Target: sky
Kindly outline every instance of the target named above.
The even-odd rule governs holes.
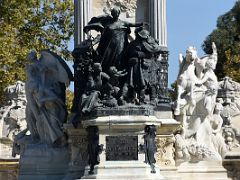
[[[218,17],[231,9],[235,5],[236,0],[166,0],[167,2],[167,43],[169,51],[169,86],[175,81],[178,71],[178,54],[181,53],[185,54],[187,47],[191,46],[195,46],[198,51],[198,56],[204,56],[201,46],[206,37],[216,28],[216,22]]]

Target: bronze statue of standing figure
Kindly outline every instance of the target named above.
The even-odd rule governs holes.
[[[123,53],[128,44],[128,36],[131,32],[130,27],[139,27],[143,25],[143,23],[132,23],[120,20],[119,16],[121,12],[119,8],[115,7],[111,10],[111,16],[108,15],[106,16],[93,17],[90,21],[87,26],[84,27],[84,31],[87,33],[91,30],[96,30],[101,32],[101,36],[100,41],[96,50],[99,57],[98,60],[102,65],[103,69],[103,73],[104,72],[108,73],[110,66],[114,66],[118,69],[122,69],[124,68],[122,63],[123,57]]]

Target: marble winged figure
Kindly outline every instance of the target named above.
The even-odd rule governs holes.
[[[32,141],[38,143],[42,143],[54,146],[64,145],[66,141],[64,134],[62,130],[62,126],[65,121],[67,117],[67,112],[65,104],[65,88],[69,85],[71,80],[73,80],[73,76],[69,68],[65,62],[61,57],[54,53],[48,50],[42,50],[40,53],[41,55],[39,59],[37,59],[36,52],[31,51],[28,56],[28,64],[26,68],[27,79],[26,84],[26,91],[27,103],[26,116],[28,128],[31,134]]]

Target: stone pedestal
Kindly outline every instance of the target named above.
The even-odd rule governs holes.
[[[8,138],[1,138],[0,141],[0,180],[16,180],[17,178],[18,171],[19,165],[18,160],[19,162],[19,160],[18,156],[17,158],[12,157],[12,144],[13,142]]]
[[[188,179],[201,180],[205,179],[210,180],[226,180],[228,179],[226,170],[222,167],[222,162],[214,161],[199,161],[201,162],[193,163],[187,162],[183,163],[178,167],[177,172],[178,175],[180,179]]]
[[[0,141],[0,158],[9,159],[13,159],[12,154],[12,145],[13,143],[10,139],[6,138],[1,138]]]
[[[74,128],[71,124],[66,124],[64,125],[68,138],[71,156],[68,173],[65,177],[65,179],[146,179],[164,179],[162,178],[172,179],[177,178],[174,156],[174,143],[175,139],[173,133],[179,127],[179,122],[173,119],[171,107],[169,104],[161,104],[161,106],[153,107],[149,106],[139,107],[131,106],[126,108],[122,107],[109,109],[97,109],[91,113],[91,117],[84,117],[79,124],[78,128]],[[156,173],[151,173],[152,169],[147,160],[145,153],[146,137],[146,133],[145,128],[154,125],[156,129],[155,135],[155,143],[156,147],[155,160],[156,160],[155,167]],[[91,175],[91,169],[89,165],[90,159],[94,159],[89,156],[89,145],[101,150],[98,158],[99,164],[95,165]],[[92,136],[94,140],[90,140]]]
[[[15,180],[17,179],[18,171],[19,166],[18,159],[1,159],[0,162],[0,179],[3,180]]]
[[[180,125],[180,123],[173,119],[172,109],[171,108],[170,104],[166,103],[162,103],[164,104],[160,104],[156,109],[155,107],[155,116],[159,119],[161,120],[161,125],[157,130],[156,134],[157,134],[156,138],[156,142],[157,150],[156,154],[157,166],[158,164],[161,170],[161,174],[167,179],[178,179],[178,177],[176,171],[177,170],[175,164],[175,148],[174,146],[175,142],[175,138],[173,134],[175,131]]]
[[[164,134],[159,134],[159,132],[157,132],[156,141],[157,150],[156,154],[157,166],[158,164],[161,170],[161,174],[167,179],[177,179],[179,178],[176,172],[177,168],[175,166],[175,161],[174,157],[175,149],[174,147],[175,139],[173,135],[174,134],[162,135]]]
[[[68,169],[69,159],[69,152],[67,147],[63,148],[56,148],[48,147],[47,145],[43,144],[29,144],[25,146],[25,151],[21,154],[18,180],[26,180],[30,179],[39,180],[59,180],[64,178],[67,173]]]
[[[80,128],[75,128],[71,125],[73,124],[65,124],[64,127],[65,130],[68,135],[69,150],[71,155],[70,157],[70,161],[67,175],[65,177],[66,180],[71,179],[77,179],[81,178],[84,174],[85,168],[87,166],[88,162],[88,145],[87,132],[85,129],[78,127]]]
[[[102,151],[99,156],[100,160],[99,164],[95,166],[94,170],[94,174],[89,174],[89,167],[86,167],[84,175],[81,179],[163,179],[160,173],[160,170],[158,166],[155,167],[156,173],[151,173],[151,169],[150,165],[146,163],[145,158],[145,153],[140,149],[144,144],[144,130],[145,126],[150,125],[160,126],[161,121],[154,116],[106,116],[104,117],[100,117],[83,121],[82,122],[83,127],[97,127],[99,136],[99,144],[102,148]]]

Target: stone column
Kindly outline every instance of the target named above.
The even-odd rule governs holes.
[[[81,42],[84,40],[85,40],[86,36],[83,31],[83,27],[87,24],[91,17],[92,1],[93,0],[74,0],[74,46],[75,48],[79,47]]]
[[[149,14],[150,20],[150,29],[151,35],[155,38],[159,40],[159,45],[165,47],[167,46],[167,33],[166,14],[166,0],[149,0],[149,10],[150,16]]]
[[[159,102],[163,103],[167,103],[169,102],[168,93],[168,59],[167,38],[167,34],[166,13],[166,0],[149,0],[149,12],[150,32],[151,34],[154,38],[159,40],[159,44],[162,48],[162,51],[158,59],[157,63],[159,67],[158,74],[159,84],[156,86],[159,87],[158,93],[159,101]]]
[[[86,40],[86,35],[83,31],[84,26],[88,23],[91,17],[92,7],[92,0],[74,0],[74,49],[72,53],[72,54],[74,58],[74,75],[75,73],[74,80],[74,99],[73,103],[72,112],[76,112],[78,107],[79,101],[79,99],[83,90],[83,88],[81,88],[82,84],[85,80],[83,79],[82,81],[81,73],[77,73],[77,71],[81,71],[81,65],[80,48],[82,41]]]

